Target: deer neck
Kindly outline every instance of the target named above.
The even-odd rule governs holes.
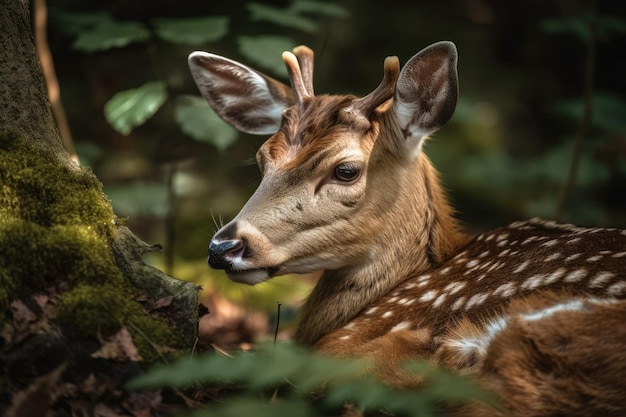
[[[437,173],[426,156],[422,154],[412,170],[412,175],[406,181],[401,197],[391,209],[387,206],[372,216],[379,239],[371,247],[370,256],[359,264],[339,269],[325,271],[302,308],[296,339],[301,344],[312,345],[324,335],[347,324],[364,308],[405,280],[442,262],[468,241],[468,237],[460,232],[458,222],[452,217],[452,210],[440,186]]]

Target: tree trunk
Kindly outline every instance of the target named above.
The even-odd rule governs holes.
[[[141,370],[140,364],[159,360],[177,349],[190,348],[197,338],[198,307],[196,286],[171,278],[142,262],[142,254],[159,249],[142,242],[116,218],[99,182],[89,169],[77,167],[63,147],[52,117],[30,27],[29,6],[27,0],[1,0],[0,17],[0,414],[11,416],[78,415],[100,409],[102,415],[128,415],[147,406],[122,393],[122,385]]]

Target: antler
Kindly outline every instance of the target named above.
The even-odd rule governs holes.
[[[313,81],[313,58],[314,54],[312,50],[305,46],[298,46],[291,52],[287,51],[283,52],[282,57],[287,69],[291,85],[294,91],[298,103],[302,103],[304,98],[314,96]]]
[[[384,64],[384,76],[382,81],[376,89],[366,96],[354,101],[350,107],[346,109],[349,113],[359,114],[368,118],[371,112],[393,96],[396,81],[399,75],[400,69],[398,57],[394,56],[390,56],[385,59]]]

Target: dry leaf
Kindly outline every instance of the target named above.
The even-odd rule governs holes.
[[[143,360],[132,340],[132,336],[125,327],[122,327],[111,339],[103,343],[102,347],[97,351],[91,354],[91,357],[113,360],[122,362],[129,361],[141,361]]]
[[[6,417],[44,417],[50,414],[50,406],[56,396],[57,385],[65,369],[66,365],[62,364],[50,373],[36,379],[25,389],[15,394],[13,397],[12,403],[6,413]]]

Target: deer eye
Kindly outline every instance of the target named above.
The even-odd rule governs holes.
[[[334,179],[344,182],[352,182],[356,181],[359,177],[361,172],[361,168],[358,164],[354,163],[342,163],[335,167],[334,174]]]

